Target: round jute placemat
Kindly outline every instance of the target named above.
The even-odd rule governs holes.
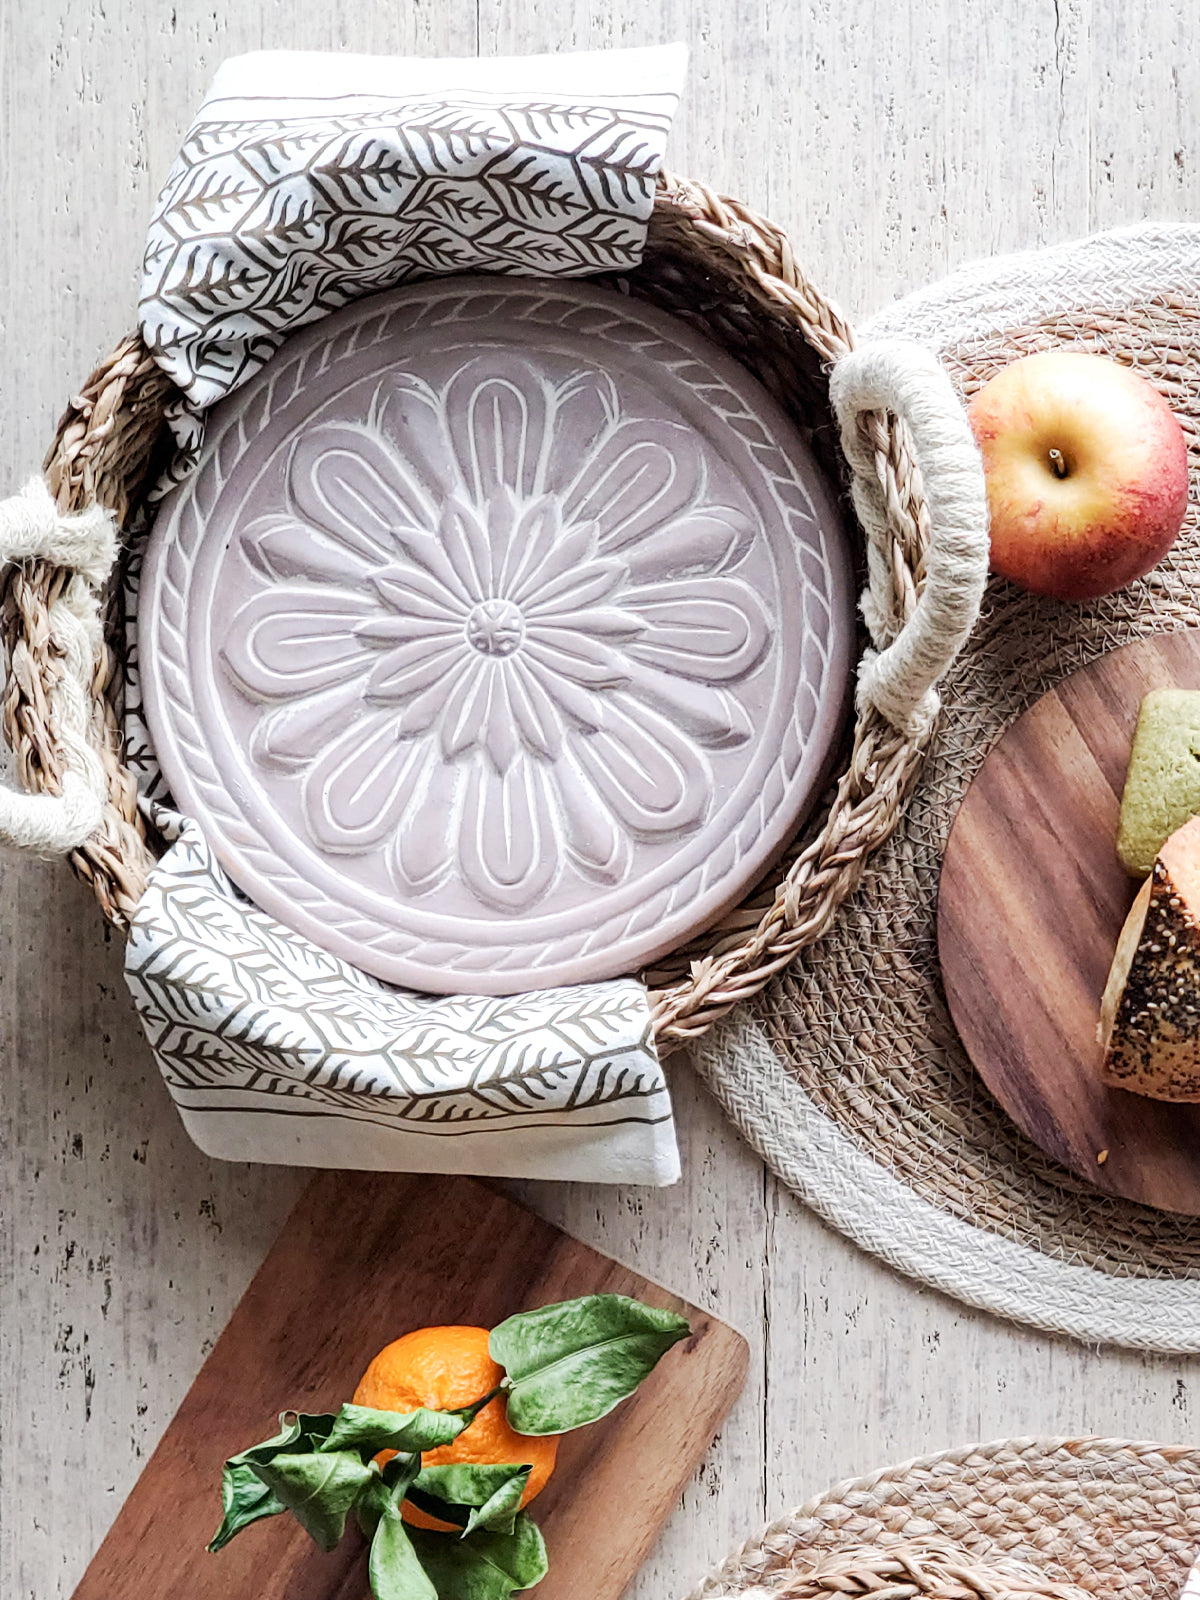
[[[987,752],[1005,728],[1041,693],[1097,656],[1132,639],[1200,622],[1200,227],[1142,225],[1065,246],[972,266],[890,308],[867,325],[863,338],[906,335],[934,348],[966,398],[1018,355],[1061,345],[1095,351],[1135,366],[1163,391],[1187,431],[1193,466],[1191,505],[1183,533],[1168,559],[1140,583],[1102,601],[1070,606],[1035,598],[994,580],[975,633],[943,683],[941,723],[905,815],[829,933],[761,994],[696,1045],[696,1065],[738,1127],[780,1177],[829,1222],[901,1270],[984,1309],[1081,1339],[1178,1352],[1200,1351],[1200,1222],[1105,1196],[1050,1160],[1015,1129],[976,1076],[947,1015],[937,961],[935,917],[940,858],[960,799]]]
[[[775,1523],[737,1550],[687,1598],[697,1600],[736,1596],[746,1600],[813,1600],[828,1594],[898,1600],[927,1595],[935,1600],[1017,1599],[1177,1600],[1200,1546],[1200,1452],[1189,1448],[1087,1438],[1006,1440],[920,1458],[837,1486]]]

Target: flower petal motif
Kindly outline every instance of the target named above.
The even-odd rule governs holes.
[[[557,873],[559,852],[555,836],[547,767],[524,758],[501,772],[485,761],[471,765],[465,782],[458,848],[463,877],[481,901],[505,912],[524,911],[534,904],[549,887]]]
[[[709,752],[738,745],[752,730],[736,686],[760,664],[771,635],[763,605],[737,570],[756,534],[750,516],[712,501],[690,429],[624,420],[611,379],[583,371],[555,385],[483,351],[439,390],[423,380],[390,378],[377,392],[366,425],[322,424],[301,435],[289,459],[286,511],[255,519],[241,534],[245,561],[268,582],[231,620],[223,659],[246,694],[264,706],[250,745],[253,758],[299,771],[305,824],[318,847],[352,855],[378,850],[397,890],[418,897],[458,882],[482,905],[514,915],[533,909],[564,872],[599,885],[619,885],[629,873],[636,842],[683,838],[708,816],[714,787]]]
[[[297,584],[279,585],[252,596],[234,615],[221,653],[226,667],[253,696],[266,700],[285,699],[317,691],[361,674],[372,660],[368,647],[357,637],[356,626],[369,615],[370,600],[351,591]]]
[[[297,579],[344,585],[348,575],[358,570],[365,576],[371,571],[369,563],[347,551],[344,545],[314,536],[314,529],[290,515],[269,514],[250,523],[241,535],[241,548],[249,562],[273,579]]]
[[[591,732],[599,728],[602,718],[602,703],[590,690],[582,687],[570,677],[556,672],[552,666],[548,669],[534,660],[531,652],[522,652],[521,663],[528,687],[535,690],[555,707],[555,714],[561,721],[582,731]]]
[[[525,655],[545,673],[555,677],[561,676],[592,689],[618,688],[628,680],[628,669],[622,652],[595,636],[540,624],[527,628]]]
[[[519,510],[516,524],[508,541],[506,555],[498,575],[497,592],[519,602],[525,595],[526,584],[553,552],[562,534],[562,528],[557,503],[543,497],[528,504]]]
[[[370,617],[358,625],[355,630],[357,637],[372,648],[389,649],[398,645],[419,640],[446,640],[456,637],[462,630],[461,620],[440,616],[435,612],[422,616],[415,605],[411,611],[400,610]]]
[[[356,678],[351,679],[309,695],[286,700],[273,708],[258,724],[252,736],[250,749],[253,759],[279,766],[306,765],[344,731],[361,702],[361,687]]]
[[[310,833],[318,845],[330,851],[358,854],[393,835],[412,795],[427,753],[417,744],[398,741],[394,720],[385,710],[365,714],[334,740],[309,768],[303,786],[303,806]]]
[[[395,646],[379,657],[366,677],[364,699],[373,704],[403,701],[439,682],[444,682],[461,654],[457,641],[440,635],[430,638],[418,638]]]
[[[401,460],[407,464],[411,479],[424,495],[431,507],[438,507],[449,497],[462,492],[463,486],[455,463],[447,447],[444,396],[423,378],[413,373],[393,373],[386,378],[377,391],[370,412],[370,423]]]
[[[557,631],[605,639],[627,642],[638,637],[645,632],[646,624],[635,612],[614,606],[598,606],[572,611],[558,611],[552,605],[544,611],[530,611],[530,617],[548,637],[553,638]]]
[[[745,515],[731,508],[701,506],[670,521],[623,551],[631,582],[637,584],[704,574],[735,566],[747,552],[755,536],[755,527]]]
[[[536,674],[522,660],[516,660],[508,675],[509,702],[516,725],[527,748],[535,755],[550,759],[556,758],[562,747],[564,729],[561,711],[539,682]]]
[[[588,560],[594,555],[597,538],[596,524],[587,522],[561,528],[557,516],[548,511],[543,520],[557,530],[557,537],[537,562],[526,564],[505,593],[517,603],[543,607],[560,598],[574,596],[576,587],[584,577],[605,576],[610,584],[609,592],[618,587],[625,574],[624,564],[613,562],[603,565]]]
[[[440,759],[434,746],[422,743],[423,765],[416,775],[410,799],[401,814],[388,855],[388,862],[394,881],[414,894],[427,894],[444,882],[454,863],[455,849],[451,838],[460,774],[458,770]]]
[[[697,826],[706,814],[711,788],[711,773],[701,752],[664,717],[635,701],[624,707],[615,700],[605,708],[605,725],[594,733],[577,737],[571,744],[579,765],[616,820],[634,837],[681,836]]]
[[[487,704],[481,741],[482,747],[495,770],[502,773],[507,772],[516,760],[521,748],[521,742],[511,702],[510,689],[510,674],[502,668],[493,668],[489,675]]]
[[[626,578],[628,571],[621,561],[603,558],[589,561],[573,572],[568,572],[556,580],[539,586],[533,586],[531,597],[525,600],[524,609],[530,617],[553,620],[563,613],[590,607],[610,599],[617,594]]]
[[[556,765],[554,780],[563,826],[565,848],[571,860],[586,877],[598,883],[616,885],[626,876],[632,857],[632,841],[629,833],[605,807],[596,805],[595,791],[576,762],[569,758]]]
[[[589,461],[585,462],[563,498],[563,517],[565,522],[594,521],[604,528],[602,547],[606,553],[614,553],[650,535],[664,523],[692,508],[703,492],[703,472],[692,432],[680,425],[629,420],[616,427]]]
[[[464,674],[447,699],[442,736],[442,752],[449,760],[476,745],[481,750],[496,771],[505,772],[512,764],[520,750],[521,742],[509,692],[510,675],[493,664],[485,664]]]
[[[706,748],[727,748],[744,743],[753,731],[749,716],[737,697],[690,678],[631,661],[629,692],[639,702],[652,708],[676,727]]]
[[[443,509],[438,526],[438,539],[460,588],[469,604],[490,597],[492,593],[489,530],[481,511],[459,499],[451,499]]]
[[[325,531],[352,553],[375,565],[391,559],[395,548],[394,530],[400,526],[426,527],[435,512],[434,505],[406,469],[400,456],[374,431],[347,423],[330,423],[311,428],[302,434],[293,450],[289,470],[289,487],[297,512],[316,527]]]
[[[481,744],[488,707],[488,667],[485,661],[471,661],[461,673],[445,698],[440,721],[440,746],[443,757],[448,761]]]
[[[460,626],[471,602],[469,590],[449,574],[436,574],[413,562],[392,562],[370,574],[369,581],[379,598],[394,615],[407,621],[417,618],[433,620],[449,627]]]
[[[590,462],[621,422],[622,404],[613,381],[609,373],[585,368],[558,385],[553,393],[547,427],[553,437],[570,439],[570,448],[562,448],[548,452],[542,489],[560,502],[575,481],[581,463]]]
[[[545,455],[550,439],[547,432],[547,399],[543,382],[533,372],[513,373],[511,360],[488,352],[463,366],[447,387],[445,406],[449,437],[465,492],[478,505],[486,505],[501,487],[524,500],[541,495]]]
[[[647,586],[627,592],[625,603],[644,621],[644,630],[627,648],[634,659],[679,675],[725,682],[742,676],[758,663],[770,637],[770,628],[760,601],[748,585],[734,578],[710,577],[695,580],[685,601],[674,586]]]

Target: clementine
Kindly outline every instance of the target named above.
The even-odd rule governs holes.
[[[500,1383],[505,1371],[489,1355],[487,1329],[467,1326],[418,1328],[387,1345],[370,1363],[354,1394],[355,1405],[403,1413],[422,1407],[451,1411],[474,1403]],[[559,1437],[519,1435],[508,1423],[505,1398],[497,1395],[451,1444],[422,1453],[423,1466],[458,1464],[530,1464],[532,1469],[522,1500],[524,1506],[542,1490],[554,1467]],[[406,1500],[401,1510],[405,1520],[417,1527],[453,1532],[452,1525],[427,1514]],[[395,1455],[395,1451],[380,1452],[380,1461]]]

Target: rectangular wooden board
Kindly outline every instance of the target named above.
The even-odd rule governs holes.
[[[350,1532],[336,1552],[324,1554],[285,1516],[253,1525],[216,1556],[204,1549],[220,1518],[219,1479],[224,1459],[275,1432],[280,1410],[331,1411],[351,1396],[364,1367],[385,1343],[418,1326],[463,1323],[490,1327],[515,1311],[595,1292],[618,1292],[687,1314],[693,1335],[670,1351],[636,1395],[599,1423],[564,1437],[554,1477],[532,1507],[547,1540],[551,1572],[536,1591],[539,1600],[617,1600],[641,1564],[743,1384],[747,1366],[746,1341],[724,1324],[584,1245],[486,1185],[469,1179],[324,1172],[311,1184],[237,1307],[75,1592],[77,1600],[366,1600],[368,1594],[361,1538]]]

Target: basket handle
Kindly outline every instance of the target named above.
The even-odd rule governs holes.
[[[60,513],[43,478],[31,479],[19,493],[0,502],[0,568],[29,561],[42,561],[70,573],[49,605],[49,655],[57,666],[46,696],[46,716],[64,761],[59,794],[28,793],[0,781],[0,843],[41,855],[67,854],[101,827],[107,789],[101,762],[88,737],[92,706],[92,679],[101,644],[100,591],[115,561],[117,539],[111,514],[97,504],[78,514]],[[13,661],[9,671],[20,671],[23,664]]]
[[[988,513],[982,461],[964,410],[942,365],[926,347],[902,338],[869,342],[839,358],[831,374],[831,396],[852,478],[852,500],[867,537],[868,585],[861,607],[875,649],[866,651],[859,669],[857,703],[860,713],[872,706],[903,735],[920,741],[928,734],[940,705],[935,685],[957,655],[978,617],[988,571]],[[921,554],[910,549],[913,505],[920,502],[922,485],[929,515],[922,587],[903,582],[908,568]],[[889,442],[889,432],[910,436],[916,461],[896,460]],[[905,426],[898,431],[885,426],[888,411]]]

